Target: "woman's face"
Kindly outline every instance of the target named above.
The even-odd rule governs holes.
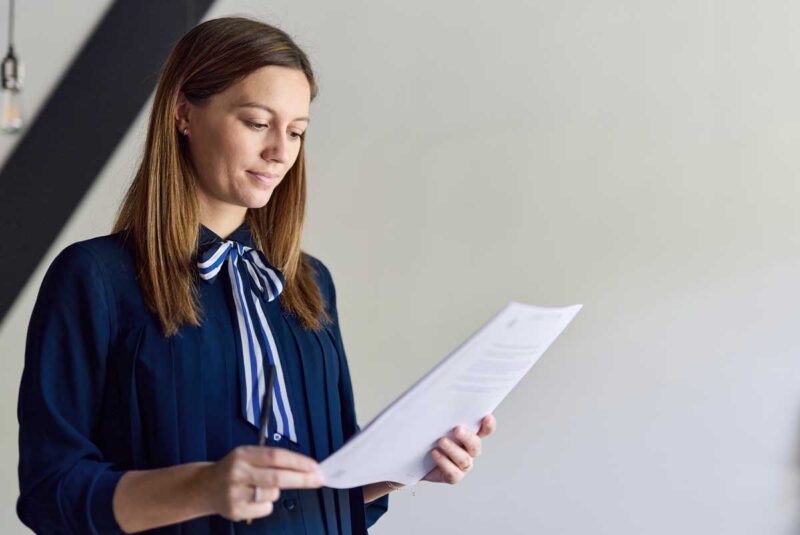
[[[277,66],[266,66],[248,75],[245,79],[212,97],[204,104],[197,106],[191,103],[181,94],[176,111],[176,118],[180,136],[188,128],[188,143],[191,157],[199,176],[197,187],[198,199],[205,210],[224,212],[241,208],[260,208],[267,204],[274,190],[295,162],[301,146],[301,137],[307,128],[310,102],[310,86],[304,73],[300,70]]]

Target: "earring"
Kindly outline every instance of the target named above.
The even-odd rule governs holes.
[[[188,136],[188,128],[186,128],[183,130],[183,134],[186,136]]]

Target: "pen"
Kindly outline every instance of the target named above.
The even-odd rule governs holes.
[[[270,414],[271,413],[272,395],[274,384],[275,366],[271,364],[269,366],[269,372],[267,385],[262,402],[261,425],[260,429],[259,446],[265,446]]]
[[[259,446],[264,446],[266,442],[266,438],[268,430],[269,420],[271,411],[272,395],[274,385],[275,367],[274,365],[270,364],[267,385],[262,401],[262,410],[260,419]],[[250,525],[253,519],[247,519],[247,524]]]

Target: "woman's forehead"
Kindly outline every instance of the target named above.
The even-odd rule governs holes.
[[[223,105],[233,109],[243,109],[247,108],[264,111],[283,116],[289,121],[302,120],[307,120],[310,101],[310,87],[304,73],[298,70],[274,66],[267,66],[252,73],[220,94]]]
[[[269,97],[295,95],[299,97],[306,96],[310,99],[310,86],[304,73],[300,70],[277,66],[265,66],[251,73],[230,88],[237,98],[242,97],[249,100],[255,100],[259,97]]]

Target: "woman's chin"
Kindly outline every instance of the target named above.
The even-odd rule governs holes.
[[[272,193],[272,187],[270,190],[265,192],[263,191],[256,193],[246,200],[245,206],[251,209],[255,209],[264,207],[269,201],[271,197]]]

